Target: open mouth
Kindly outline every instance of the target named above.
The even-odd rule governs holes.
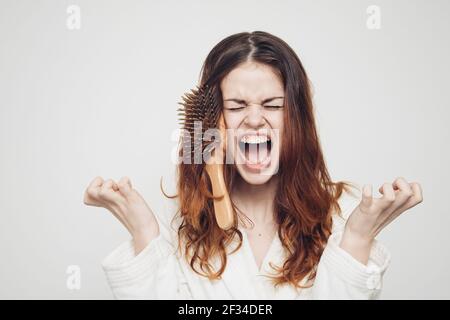
[[[266,166],[270,163],[270,156],[272,148],[272,142],[269,136],[256,136],[244,136],[240,139],[239,144],[239,148],[241,152],[245,159],[245,164],[251,167],[260,169]]]

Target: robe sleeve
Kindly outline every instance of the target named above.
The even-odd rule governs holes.
[[[158,213],[154,211],[155,216],[159,224],[160,234],[151,241],[139,254],[135,255],[133,243],[132,239],[125,241],[116,248],[108,255],[104,259],[101,264],[106,276],[107,281],[116,299],[192,299],[190,289],[181,269],[178,256],[176,253],[175,230],[170,223],[174,212],[174,206],[169,204],[168,200],[163,200],[162,204]]]
[[[361,192],[356,192],[355,196],[344,193],[339,202],[342,210],[342,216],[335,216],[333,220],[333,231],[329,239],[319,262],[316,275],[312,289],[313,299],[378,299],[381,293],[383,276],[390,263],[391,255],[387,248],[376,239],[372,245],[367,266],[357,260],[350,254],[339,246],[346,220],[359,203],[361,199]]]

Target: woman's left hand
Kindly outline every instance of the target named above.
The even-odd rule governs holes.
[[[399,177],[391,184],[386,182],[379,188],[379,192],[383,195],[381,198],[372,198],[372,185],[364,185],[362,192],[362,199],[360,203],[351,214],[346,223],[340,246],[363,264],[367,264],[369,257],[370,251],[373,241],[380,231],[405,211],[415,206],[423,201],[422,192],[420,184],[415,182],[409,184],[404,178]]]

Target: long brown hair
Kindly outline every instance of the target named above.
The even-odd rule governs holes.
[[[222,101],[219,82],[234,68],[245,61],[253,61],[271,66],[279,75],[283,81],[285,93],[285,102],[283,147],[280,151],[279,180],[274,202],[275,221],[277,222],[279,238],[287,254],[287,258],[282,266],[272,266],[277,272],[277,276],[273,277],[275,287],[286,282],[298,288],[307,287],[311,285],[300,285],[301,280],[314,280],[316,273],[316,268],[331,231],[333,212],[340,214],[341,210],[337,201],[344,190],[354,186],[348,182],[332,182],[325,163],[316,129],[309,80],[299,58],[290,46],[281,39],[269,33],[261,31],[236,33],[220,41],[209,53],[202,67],[199,85],[207,84],[215,87],[216,93]],[[227,257],[241,247],[243,236],[237,226],[239,216],[235,206],[235,226],[227,231],[220,229],[215,220],[212,192],[210,182],[202,164],[188,164],[180,163],[177,167],[177,195],[169,196],[163,192],[168,198],[179,198],[179,209],[177,213],[182,221],[178,228],[178,249],[184,248],[184,255],[194,272],[211,279],[220,279],[226,267]],[[225,165],[224,176],[229,194],[238,173],[234,165]],[[239,243],[234,249],[226,252],[237,234]],[[216,269],[211,259],[216,256],[220,263]]]

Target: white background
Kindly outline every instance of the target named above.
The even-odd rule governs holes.
[[[203,60],[215,44],[232,33],[260,30],[279,36],[296,51],[314,85],[317,122],[324,153],[333,179],[373,184],[375,190],[384,182],[391,182],[398,176],[421,183],[425,201],[387,227],[378,238],[392,253],[391,264],[385,275],[382,298],[450,298],[450,242],[449,179],[449,143],[450,1],[424,1],[316,1],[34,1],[0,0],[0,298],[111,299],[112,295],[100,265],[102,259],[118,245],[129,238],[126,229],[105,209],[84,206],[82,199],[87,184],[96,176],[117,179],[126,174],[156,212],[163,199],[158,187],[161,175],[168,192],[175,192],[174,169],[170,153],[176,145],[170,135],[178,126],[176,112],[181,95],[197,83]],[[69,30],[66,25],[68,5],[77,4],[81,10],[81,30]],[[81,269],[81,290],[69,290],[66,286],[68,265],[78,265]],[[381,30],[369,30],[366,25],[368,6],[374,4],[381,8]]]

